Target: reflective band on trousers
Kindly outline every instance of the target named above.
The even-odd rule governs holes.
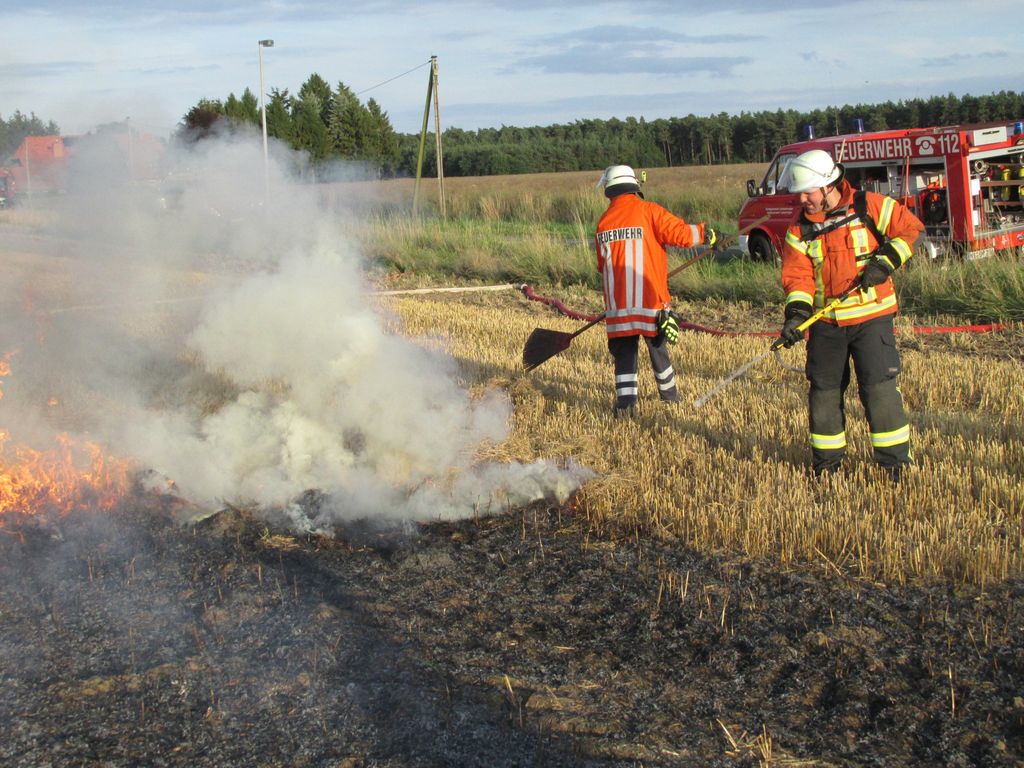
[[[811,433],[810,438],[812,448],[822,450],[835,450],[843,448],[847,446],[845,431],[834,435],[823,435]]]
[[[908,442],[910,438],[910,429],[909,424],[897,429],[887,432],[875,433],[871,433],[870,437],[872,446],[876,448],[890,447]]]
[[[673,367],[669,366],[665,371],[655,373],[658,382],[658,386],[661,391],[669,390],[676,387]]]
[[[636,373],[630,374],[615,375],[616,391],[618,396],[635,395],[639,392],[637,384],[638,378]]]

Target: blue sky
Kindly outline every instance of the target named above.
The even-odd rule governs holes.
[[[104,0],[7,0],[0,8],[0,117],[18,110],[56,121],[64,133],[85,132],[100,123],[130,118],[134,125],[165,136],[197,100],[259,90],[258,39],[273,38],[276,46],[263,51],[265,87],[295,90],[314,71],[334,86],[341,80],[365,99],[374,97],[401,132],[418,132],[422,120],[430,55],[438,56],[441,126],[472,130],[483,127],[545,125],[588,118],[665,117],[828,106],[1024,88],[1019,32],[1020,3],[1000,0],[903,2],[896,0],[794,0],[785,7],[762,0],[646,0],[638,2],[495,0],[485,2],[369,0],[355,4],[317,0],[137,0],[127,3]]]

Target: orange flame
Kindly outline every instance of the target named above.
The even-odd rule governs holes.
[[[10,436],[6,430],[0,429],[0,529],[5,515],[65,514],[80,508],[109,510],[124,496],[128,488],[130,468],[129,462],[112,458],[97,444],[89,442],[79,444],[66,434],[56,434],[53,447],[41,450],[21,444],[9,444]],[[11,374],[10,360],[19,351],[15,349],[0,356],[0,381]],[[53,408],[59,404],[55,398],[50,398],[47,404]]]
[[[9,434],[0,429],[0,528],[3,524],[2,516],[9,514],[31,515],[55,512],[62,515],[79,508],[109,510],[124,496],[129,482],[129,463],[109,456],[95,443],[85,443],[79,448],[67,434],[56,435],[54,449],[42,451],[23,445],[8,447]]]

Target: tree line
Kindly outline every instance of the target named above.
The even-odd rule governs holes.
[[[806,111],[782,110],[665,118],[586,119],[548,126],[487,128],[471,131],[450,127],[442,132],[445,175],[462,176],[589,170],[616,163],[652,168],[680,165],[767,162],[779,146],[803,139],[808,125],[818,137],[852,132],[855,119],[863,122],[865,131],[1016,120],[1024,118],[1024,92],[1002,91],[988,95],[938,96],[873,104],[859,104]],[[341,81],[333,89],[321,76],[313,73],[293,96],[288,90],[273,89],[266,104],[267,134],[304,153],[316,178],[327,178],[335,160],[347,160],[349,176],[353,165],[372,177],[412,176],[416,171],[421,136],[395,133],[387,114],[372,97],[365,104]],[[180,121],[175,138],[185,142],[199,141],[214,134],[261,131],[261,112],[257,97],[247,88],[239,98],[233,92],[225,99],[201,99]],[[0,158],[10,155],[25,135],[58,133],[57,125],[16,111],[10,119],[0,121]],[[436,175],[435,143],[432,132],[426,139],[423,174]]]
[[[644,167],[769,161],[778,147],[805,138],[808,125],[817,137],[852,132],[857,119],[867,131],[1012,120],[1024,117],[1024,93],[1003,91],[983,96],[939,96],[801,111],[783,110],[678,117],[650,120],[639,118],[584,119],[565,124],[530,127],[506,126],[469,131],[451,126],[442,132],[445,175],[464,176],[590,170],[618,162]],[[416,134],[397,134],[373,98],[364,106],[342,82],[333,92],[318,75],[311,76],[293,99],[286,91],[273,91],[267,107],[267,133],[307,152],[314,164],[337,158],[364,161],[377,176],[415,175],[421,138]],[[183,130],[193,131],[203,110],[236,123],[258,123],[260,116],[255,97],[247,90],[239,100],[232,95],[224,102],[201,102],[184,118]],[[435,143],[432,133],[427,136],[423,174],[436,175]]]
[[[692,116],[647,121],[642,118],[579,120],[568,124],[526,128],[514,127],[488,128],[472,131],[450,128],[442,132],[445,175],[460,176],[557,171],[589,170],[619,163],[644,167],[769,161],[778,147],[806,138],[806,126],[811,126],[816,137],[854,132],[854,120],[861,120],[866,131],[1024,119],[1024,93],[1004,91],[979,97],[950,95],[870,105],[859,104],[808,111],[788,110],[744,112],[734,116],[724,112],[706,117]],[[413,136],[400,136],[403,160],[409,156]],[[433,153],[426,160],[424,173],[437,173]]]

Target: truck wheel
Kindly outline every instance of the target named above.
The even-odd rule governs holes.
[[[763,262],[778,265],[781,263],[781,258],[777,251],[767,236],[762,233],[755,233],[750,236],[748,243],[748,248],[750,256],[753,261]]]

